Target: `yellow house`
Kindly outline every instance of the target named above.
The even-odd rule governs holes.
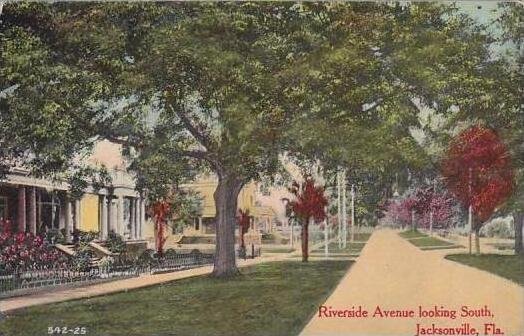
[[[185,228],[184,235],[190,235],[215,234],[215,222],[216,210],[213,196],[217,186],[217,181],[215,177],[211,176],[202,176],[194,182],[190,184],[184,185],[181,187],[197,192],[202,199],[202,215],[194,219],[193,225]],[[254,213],[256,201],[256,184],[252,182],[245,186],[238,195],[238,209],[247,210],[252,214]]]

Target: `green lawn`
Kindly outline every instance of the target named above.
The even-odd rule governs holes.
[[[463,254],[454,254],[446,256],[447,259],[496,274],[500,276],[511,280],[523,286],[524,286],[524,257],[515,255],[482,254],[478,256],[477,255]]]
[[[445,249],[461,247],[462,246],[437,238],[428,236],[427,234],[422,233],[418,231],[408,230],[409,231],[404,231],[398,234],[407,240],[412,244],[418,247],[423,250],[428,250]]]
[[[351,243],[348,236],[346,248],[339,248],[338,242],[333,242],[329,243],[329,253],[342,253],[355,254],[359,254],[364,247],[366,243],[369,239],[372,233],[355,233],[354,237],[354,241],[355,242]],[[311,252],[315,253],[324,252],[324,246],[323,246]]]
[[[418,231],[412,230],[407,230],[409,231],[404,231],[399,233],[400,236],[406,239],[415,238],[427,237],[427,235]]]
[[[421,237],[423,238],[413,239],[409,239],[408,241],[414,245],[418,247],[425,247],[432,246],[430,247],[443,246],[452,246],[456,244],[436,238],[432,237]]]
[[[338,243],[339,242],[332,242],[330,243],[329,244],[328,249],[330,253],[341,253],[358,254],[362,250],[366,243],[367,242],[354,242],[352,243],[348,242],[346,246],[346,248],[339,248]],[[322,247],[312,252],[324,252],[324,247]]]
[[[337,260],[336,261],[284,262],[267,263],[242,269],[242,275],[237,278],[226,280],[202,277],[181,280],[162,285],[100,297],[29,308],[8,316],[0,322],[0,334],[8,336],[32,336],[47,335],[47,328],[51,326],[86,327],[88,335],[126,335],[130,336],[157,335],[225,335],[229,336],[270,335],[297,335],[335,287],[350,265],[351,261]]]
[[[359,242],[367,242],[367,239],[368,241],[372,233],[355,233],[354,237],[354,241]]]
[[[277,247],[274,247],[262,246],[261,249],[263,253],[290,253],[296,250],[294,249],[296,248]]]

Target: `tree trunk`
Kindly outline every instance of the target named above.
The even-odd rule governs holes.
[[[302,249],[302,261],[304,262],[308,262],[308,241],[309,237],[308,230],[309,222],[309,218],[304,221],[304,222],[302,226],[302,243],[301,241]]]
[[[523,239],[524,217],[524,212],[518,212],[515,217],[514,221],[515,237],[515,254],[520,255],[524,254]]]
[[[235,247],[235,231],[237,204],[238,195],[244,184],[242,180],[230,174],[222,172],[218,174],[219,178],[218,185],[215,191],[214,196],[216,211],[216,247],[213,272],[211,276],[218,277],[227,277],[237,275],[238,271],[236,264]]]
[[[471,256],[472,252],[472,229],[469,230],[468,239],[468,247],[469,253]]]
[[[479,224],[475,230],[475,253],[476,255],[480,255],[480,230],[481,226]]]

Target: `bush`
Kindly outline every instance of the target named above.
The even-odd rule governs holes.
[[[157,259],[153,256],[157,253],[154,250],[150,249],[146,249],[145,251],[141,253],[137,260],[137,263],[140,265],[151,265],[157,262]]]
[[[70,260],[72,268],[78,271],[88,271],[91,265],[91,260],[94,256],[93,252],[89,248],[89,247],[85,242],[80,243],[76,253]]]
[[[172,257],[176,256],[177,253],[176,252],[173,248],[170,248],[165,251],[164,256],[170,258],[168,257]]]
[[[105,256],[100,260],[99,265],[102,268],[109,268],[113,265],[115,261],[113,257],[109,256]]]
[[[46,242],[47,243],[51,245],[58,244],[63,244],[67,241],[65,241],[65,237],[61,231],[62,230],[54,229],[49,229],[45,234],[44,238]]]
[[[514,238],[514,232],[513,221],[511,217],[502,218],[500,217],[494,219],[482,227],[480,233],[486,237],[507,238]]]
[[[121,253],[125,251],[126,245],[122,237],[118,234],[113,231],[111,231],[108,235],[108,237],[106,241],[106,246],[111,252],[116,253]]]
[[[83,243],[88,243],[92,241],[97,238],[98,238],[98,233],[93,231],[87,231],[89,232],[78,230],[79,229],[74,229],[72,233],[73,241],[72,239],[73,244],[78,245],[76,244]]]

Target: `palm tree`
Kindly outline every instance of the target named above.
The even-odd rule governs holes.
[[[249,209],[244,210],[240,209],[238,210],[237,221],[239,226],[239,230],[241,241],[241,249],[245,254],[245,247],[244,234],[248,232],[250,226],[251,218],[249,213]]]
[[[164,233],[167,222],[167,219],[170,212],[170,204],[166,201],[159,201],[154,203],[151,208],[153,215],[155,226],[156,240],[156,248],[158,256],[161,257],[163,254],[163,248],[167,238]]]

